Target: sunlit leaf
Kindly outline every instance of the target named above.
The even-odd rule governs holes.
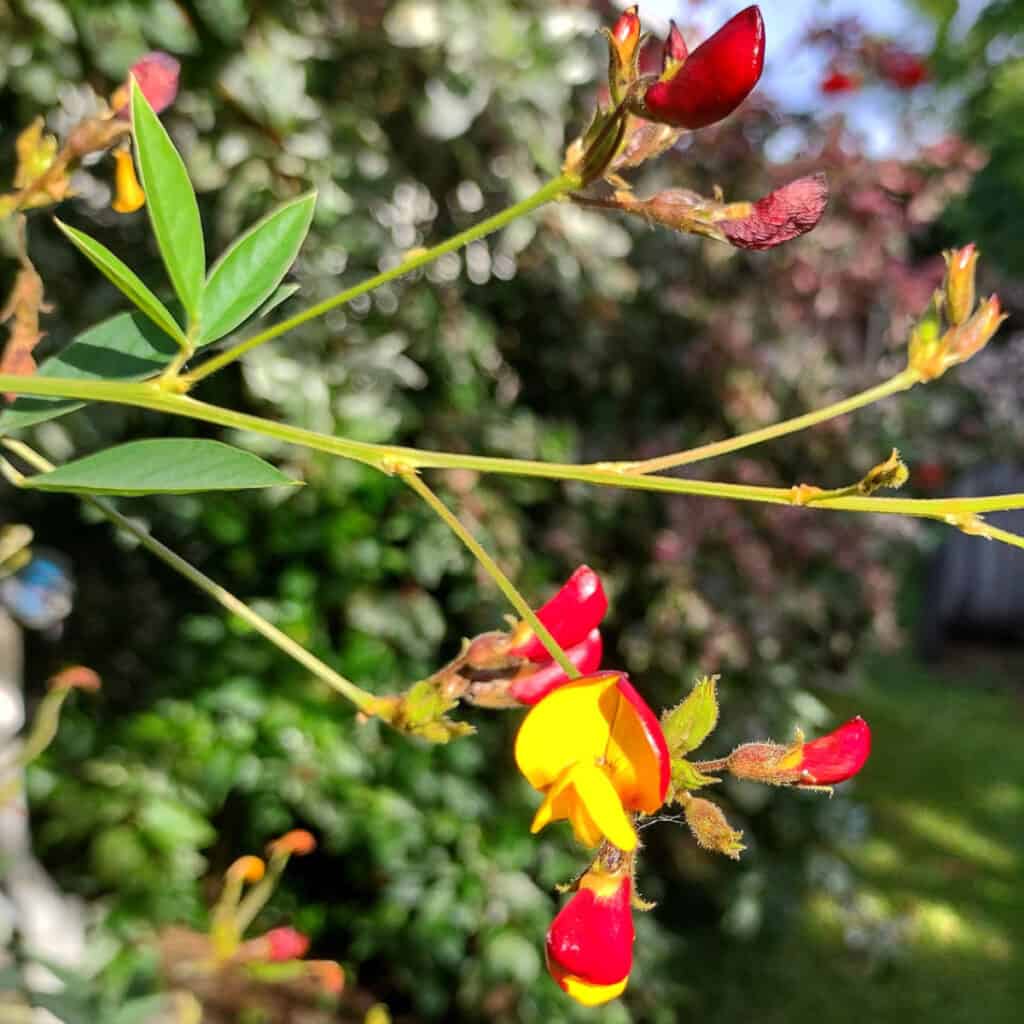
[[[55,218],[57,226],[80,252],[84,255],[120,290],[159,327],[182,346],[186,344],[185,334],[169,311],[132,270],[100,242],[95,239]]]
[[[294,261],[310,226],[316,197],[314,193],[309,193],[281,206],[259,221],[235,241],[211,269],[200,303],[200,343],[207,344],[226,335],[256,311],[274,291]]]
[[[43,361],[35,373],[37,377],[83,380],[137,380],[160,373],[178,351],[178,346],[146,316],[136,312],[119,314],[89,329],[76,337],[59,353]],[[80,408],[85,404],[81,400],[35,396],[22,396],[0,414],[0,435],[58,417]]]
[[[149,494],[173,494],[297,485],[295,481],[255,455],[220,442],[202,439],[151,439],[119,445],[65,464],[51,471],[27,478],[24,487],[46,491],[133,496]]]
[[[205,275],[205,249],[197,201],[184,164],[165,129],[133,78],[131,96],[132,118],[141,179],[146,194],[149,216],[166,269],[181,303],[191,319],[197,316]]]

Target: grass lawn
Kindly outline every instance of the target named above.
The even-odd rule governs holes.
[[[812,892],[801,909],[799,925],[780,944],[725,947],[712,970],[721,985],[707,979],[713,994],[695,1017],[705,1024],[729,1024],[749,1020],[764,1024],[844,1024],[926,1022],[930,1024],[1009,1024],[1024,1020],[1024,685],[1024,670],[1003,671],[997,686],[984,686],[981,680],[996,679],[992,664],[934,675],[906,660],[869,665],[866,686],[853,697],[826,698],[838,712],[861,712],[872,725],[875,749],[855,791],[871,814],[868,840],[836,851],[864,883],[853,899]]]

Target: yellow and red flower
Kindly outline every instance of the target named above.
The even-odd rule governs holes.
[[[670,757],[661,727],[653,712],[622,672],[604,672],[573,681],[549,693],[526,715],[515,741],[516,764],[532,786],[545,796],[530,829],[535,833],[554,820],[568,820],[578,841],[590,848],[605,839],[624,852],[636,848],[637,838],[630,815],[637,813],[651,814],[663,805],[670,779]]]
[[[611,873],[599,868],[592,868],[579,880],[578,889],[551,923],[546,940],[546,960],[550,975],[566,993],[583,1005],[598,1005],[619,996],[626,987],[631,969],[634,934],[631,905],[632,882],[629,872]]]

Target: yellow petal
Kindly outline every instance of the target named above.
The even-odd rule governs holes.
[[[630,819],[624,808],[618,792],[606,772],[593,765],[579,765],[577,770],[572,773],[573,785],[578,801],[585,813],[571,818],[577,839],[585,845],[592,846],[597,844],[602,836],[607,838],[613,845],[624,851],[632,851],[636,846],[637,838]],[[588,826],[587,818],[596,829],[597,839],[591,838],[594,834]],[[578,826],[577,821],[585,824]]]
[[[611,729],[610,714],[614,715],[615,708],[601,698],[609,691],[614,689],[619,678],[616,673],[604,673],[599,676],[584,678],[557,689],[534,706],[523,721],[516,738],[515,759],[520,770],[535,789],[546,790],[567,767],[578,762],[592,762],[605,756]]]
[[[145,202],[145,194],[136,176],[132,155],[127,150],[114,150],[114,157],[116,162],[115,175],[115,197],[112,203],[112,208],[119,213],[132,213],[139,209]]]
[[[607,1002],[621,995],[628,983],[628,977],[620,982],[608,985],[600,985],[587,982],[573,975],[564,975],[560,982],[561,986],[568,995],[584,1006],[596,1006]]]
[[[564,769],[547,793],[532,822],[531,831],[535,833],[553,821],[568,819],[579,842],[586,847],[596,846],[605,838],[622,850],[629,851],[635,848],[637,840],[629,817],[614,786],[603,769],[593,763],[579,762]]]

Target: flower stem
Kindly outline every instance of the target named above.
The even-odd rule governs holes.
[[[85,496],[82,500],[96,509],[117,527],[134,537],[141,545],[232,613],[236,615],[285,653],[361,710],[368,712],[374,700],[374,696],[342,676],[256,612],[242,601],[155,538],[145,529],[116,510],[111,503],[101,498]],[[48,472],[55,466],[24,443],[5,439],[2,445],[41,472]]]
[[[767,487],[623,472],[600,464],[553,463],[446,452],[432,452],[409,447],[373,444],[324,434],[198,401],[187,396],[168,392],[153,384],[0,374],[0,392],[101,401],[139,407],[254,433],[307,448],[358,461],[388,473],[422,468],[465,469],[479,472],[565,481],[572,480],[594,485],[675,494],[681,494],[782,505],[801,505],[795,488]],[[950,522],[965,514],[1024,509],[1024,493],[967,498],[911,499],[858,496],[821,498],[809,508],[905,515]]]
[[[275,338],[352,300],[495,231],[539,207],[579,187],[579,179],[570,175],[562,175],[551,180],[530,196],[429,249],[420,249],[397,265],[336,294],[293,316],[235,345],[207,361],[185,377],[187,384],[193,385],[228,365],[258,346]]]
[[[818,410],[730,438],[686,450],[636,462],[606,463],[605,468],[613,468],[628,474],[648,474],[687,465],[737,451],[747,447],[800,431],[848,413],[910,388],[920,380],[913,370],[905,369],[885,382]]]
[[[571,679],[580,678],[580,672],[572,663],[562,648],[537,616],[526,600],[494,560],[457,517],[422,479],[414,468],[409,467],[396,470],[404,482],[422,498],[463,543],[497,585],[522,619],[526,621],[553,659],[558,663]]]

